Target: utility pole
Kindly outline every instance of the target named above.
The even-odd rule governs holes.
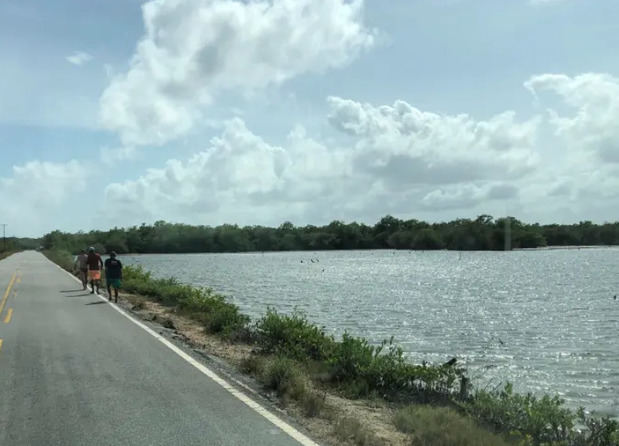
[[[6,228],[7,224],[3,223],[1,224],[0,224],[3,228],[3,250],[6,251]]]

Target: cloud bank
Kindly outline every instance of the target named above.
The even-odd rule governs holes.
[[[319,219],[341,218],[384,213],[387,206],[393,212],[408,213],[421,209],[463,208],[485,200],[511,199],[518,195],[517,187],[504,184],[507,179],[521,179],[536,169],[535,134],[540,120],[517,121],[513,112],[506,112],[485,121],[477,121],[467,115],[451,116],[424,112],[403,101],[398,101],[392,105],[376,106],[332,96],[328,101],[330,111],[327,118],[334,132],[338,132],[345,142],[335,145],[309,137],[302,126],[292,129],[282,147],[271,144],[249,130],[242,119],[230,120],[221,136],[213,139],[209,147],[186,161],[170,160],[165,167],[150,170],[138,179],[108,186],[106,193],[107,207],[133,214],[134,220],[146,215],[150,219],[169,218],[186,221],[189,216],[195,221],[219,219],[269,224],[286,219],[315,221]]]
[[[138,44],[128,71],[114,78],[100,99],[101,121],[105,128],[118,132],[124,145],[160,145],[187,133],[203,120],[205,108],[214,101],[219,93],[229,91],[241,93],[278,84],[305,73],[319,73],[348,64],[364,50],[374,45],[374,34],[362,22],[363,0],[264,0],[248,2],[233,0],[153,0],[142,5],[145,34]]]

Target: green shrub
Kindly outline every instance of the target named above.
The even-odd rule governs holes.
[[[269,389],[276,391],[278,395],[286,398],[290,398],[299,401],[305,396],[307,389],[307,378],[296,362],[288,358],[281,357],[278,357],[268,362],[264,368],[261,379],[264,385]]]
[[[326,360],[331,356],[335,346],[335,341],[331,336],[327,336],[322,329],[307,321],[306,317],[300,313],[289,315],[280,314],[269,307],[266,315],[257,322],[256,327],[257,340],[264,353],[273,353],[304,361],[309,360]]]
[[[215,300],[213,307],[206,318],[205,327],[206,331],[212,333],[221,333],[229,337],[240,330],[242,330],[249,322],[249,317],[240,313],[239,308],[232,304],[225,302]]]
[[[256,327],[257,340],[263,353],[280,355],[310,364],[321,363],[326,364],[329,369],[327,381],[336,383],[350,397],[365,397],[375,392],[384,397],[425,401],[447,400],[453,393],[456,382],[461,373],[458,369],[451,367],[439,367],[424,365],[413,365],[407,362],[400,347],[393,344],[393,339],[377,347],[370,345],[366,339],[352,337],[345,332],[341,342],[337,342],[320,328],[309,322],[303,314],[282,315],[270,308],[264,317],[257,322]]]
[[[507,384],[503,389],[496,391],[478,391],[466,402],[459,405],[471,416],[498,432],[508,433],[515,438],[520,439],[524,445],[545,446],[619,446],[619,423],[615,420],[586,415],[583,409],[574,412],[564,406],[564,401],[556,396],[545,395],[538,397],[528,394],[514,394],[512,384]]]
[[[546,395],[538,398],[529,393],[525,395],[514,393],[511,385],[507,384],[501,391],[478,391],[469,402],[465,403],[464,406],[469,414],[500,432],[516,433],[525,438],[530,438],[533,444],[557,444],[568,441],[574,426],[575,414],[563,406],[563,402],[560,398]]]
[[[151,274],[140,267],[127,266],[123,271],[123,286],[129,292],[150,297],[165,305],[176,306],[186,314],[202,323],[207,332],[229,336],[243,329],[249,323],[249,318],[241,313],[236,305],[227,302],[223,296],[215,294],[209,289],[201,289],[181,284],[175,278],[161,279],[152,278]]]
[[[249,317],[240,313],[239,308],[235,305],[226,301],[223,296],[215,294],[209,289],[198,289],[190,287],[178,292],[176,297],[179,308],[189,314],[189,315],[203,323],[205,329],[208,333],[223,334],[230,337],[234,333],[244,329],[249,322]]]
[[[570,446],[619,446],[619,422],[608,417],[598,418],[586,415],[584,409],[580,408],[577,412],[577,416],[579,421],[585,428],[579,431],[572,432],[572,437],[570,441]]]
[[[241,359],[240,366],[241,372],[246,374],[253,375],[261,375],[264,371],[266,363],[266,359],[264,357],[252,354]]]
[[[333,379],[341,381],[365,376],[373,364],[376,354],[375,347],[370,345],[366,339],[352,337],[345,331],[341,342],[337,344],[334,356],[330,359],[330,363],[333,367]]]
[[[404,358],[402,349],[393,344],[393,339],[383,342],[379,347],[371,346],[366,339],[352,337],[348,333],[344,333],[342,341],[336,344],[334,354],[329,361],[333,369],[332,377],[334,381],[344,384],[344,388],[350,396],[365,396],[375,391],[384,397],[395,399],[412,399],[424,402],[449,399],[454,394],[456,381],[462,372],[458,368],[411,364]]]
[[[399,430],[412,436],[414,445],[435,446],[507,446],[508,442],[502,438],[476,425],[473,420],[456,412],[455,410],[443,407],[415,406],[409,406],[398,411],[394,417],[394,423]]]

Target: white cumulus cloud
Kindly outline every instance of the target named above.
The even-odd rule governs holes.
[[[211,103],[220,91],[244,92],[277,84],[304,73],[318,73],[350,63],[361,51],[373,45],[374,35],[362,23],[363,0],[255,0],[250,2],[234,0],[153,0],[143,4],[143,17],[146,33],[139,43],[127,73],[115,76],[100,100],[101,121],[106,128],[118,132],[124,145],[154,145],[164,143],[188,132],[203,118],[204,107]]]
[[[182,219],[188,216],[198,217],[206,215],[229,205],[233,208],[241,203],[245,205],[261,194],[266,194],[278,188],[285,162],[283,149],[268,144],[248,130],[240,119],[234,119],[228,123],[221,137],[214,138],[209,149],[196,154],[185,162],[173,159],[168,161],[164,168],[150,170],[137,180],[109,185],[106,190],[106,198],[107,208],[119,210],[129,218],[140,219]]]
[[[546,74],[534,76],[526,82],[525,86],[537,96],[546,91],[550,91],[558,95],[573,112],[571,115],[561,115],[556,109],[550,109],[551,122],[557,134],[565,145],[580,157],[584,151],[595,154],[602,162],[619,163],[619,78],[607,74],[593,73],[587,73],[572,77],[562,74]]]
[[[74,65],[80,66],[91,61],[93,58],[93,56],[85,52],[80,51],[76,51],[71,55],[66,57],[66,60],[70,63]]]
[[[478,121],[467,115],[443,115],[422,111],[403,101],[397,101],[391,106],[375,106],[332,96],[329,100],[331,111],[329,119],[333,126],[355,138],[356,163],[360,170],[398,184],[443,184],[482,180],[519,178],[536,168],[538,158],[535,149],[536,136],[539,120],[534,118],[521,122],[517,121],[514,113],[509,111],[494,116],[487,120]]]
[[[330,108],[329,121],[347,140],[337,144],[320,141],[309,136],[301,125],[293,129],[282,146],[273,145],[251,132],[240,118],[229,121],[221,136],[212,140],[209,148],[184,161],[170,160],[165,167],[151,170],[136,180],[112,184],[106,190],[106,208],[115,209],[135,223],[167,218],[180,221],[213,222],[230,221],[249,224],[274,224],[286,220],[317,222],[337,218],[375,217],[387,212],[406,213],[431,210],[452,209],[459,198],[461,209],[494,200],[510,200],[518,197],[518,188],[506,181],[520,179],[536,169],[537,159],[533,148],[538,119],[519,122],[511,111],[478,122],[469,116],[446,116],[421,111],[402,101],[390,106],[375,106],[335,97],[328,99]]]

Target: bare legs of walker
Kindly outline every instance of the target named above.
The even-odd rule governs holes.
[[[117,287],[110,284],[107,285],[108,296],[108,300],[111,301],[112,299],[112,290],[113,288],[114,296],[114,300],[117,304],[118,300],[118,298],[119,292]]]
[[[83,289],[84,290],[88,289],[87,288],[88,282],[87,271],[81,270],[80,273],[80,278],[82,283]]]
[[[91,286],[91,294],[94,294],[95,292],[95,286],[96,288],[96,292],[99,293],[100,289],[100,280],[92,279],[91,280],[90,284]]]

